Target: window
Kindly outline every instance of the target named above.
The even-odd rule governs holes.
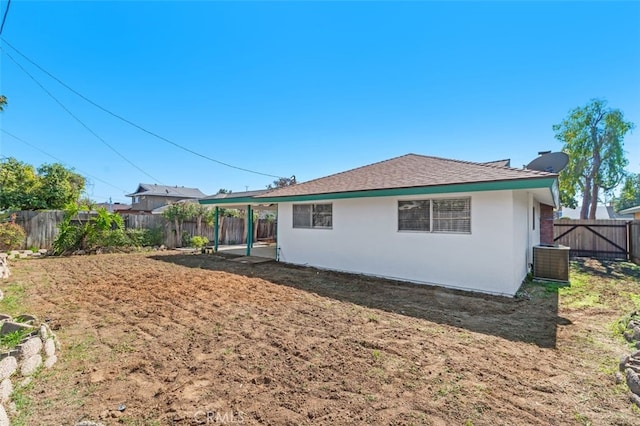
[[[447,199],[433,200],[433,223],[432,232],[438,232],[463,233],[470,233],[470,198],[462,198],[460,199]]]
[[[430,200],[417,200],[413,201],[398,201],[398,230],[403,231],[430,231]]]
[[[438,232],[449,233],[470,233],[470,198],[460,198],[458,199],[411,200],[398,202],[398,231],[404,231]]]
[[[323,228],[328,229],[332,228],[332,204],[293,204],[293,228]]]

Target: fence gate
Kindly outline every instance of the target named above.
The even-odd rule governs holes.
[[[629,259],[628,222],[624,220],[561,220],[554,221],[554,242],[563,245],[570,247],[570,257],[590,257],[604,259]]]

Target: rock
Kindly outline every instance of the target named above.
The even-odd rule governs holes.
[[[0,334],[6,334],[21,330],[28,329],[33,329],[33,327],[27,324],[18,323],[11,321],[5,321],[0,328]]]
[[[43,249],[39,249],[38,252],[39,254],[45,256],[43,255],[47,255],[48,251],[49,250]]]
[[[614,375],[614,380],[616,384],[620,384],[624,382],[624,378],[622,374],[620,372],[616,372]]]
[[[43,361],[42,356],[38,353],[24,360],[20,369],[22,376],[29,376],[36,372],[41,365]]]
[[[0,361],[0,380],[4,380],[14,374],[18,367],[18,363],[16,358],[12,356],[8,356]]]
[[[20,251],[16,250],[11,250],[9,253],[9,255],[16,255],[20,254]]]
[[[4,257],[0,258],[0,279],[8,279],[10,276],[10,272],[8,264],[7,257]]]
[[[19,383],[19,387],[22,388],[23,388],[29,385],[32,381],[32,377],[26,377]]]
[[[10,422],[7,414],[3,405],[0,404],[0,426],[10,426]]]
[[[35,316],[27,314],[22,314],[15,317],[14,320],[17,322],[28,324],[30,325],[38,319]]]
[[[626,355],[624,355],[620,357],[619,365],[619,369],[621,372],[625,371],[626,367],[627,362],[628,363],[630,356]]]
[[[635,395],[640,395],[640,378],[639,378],[637,373],[630,369],[626,369],[626,378],[627,384],[632,393],[637,394]]]
[[[40,336],[43,341],[46,341],[49,336],[49,332],[47,326],[44,324],[43,323],[40,327]]]
[[[5,403],[9,400],[11,395],[13,391],[13,385],[10,379],[8,378],[0,382],[0,401],[1,403]]]
[[[38,337],[32,337],[22,344],[21,354],[24,359],[30,358],[34,355],[38,354],[42,350],[43,346],[42,340]]]
[[[53,338],[48,338],[44,345],[44,352],[47,357],[51,357],[55,355],[56,350],[55,343]]]
[[[640,340],[640,326],[634,326],[632,330],[632,334],[631,336],[632,340],[636,341]]]
[[[630,394],[630,399],[632,403],[634,403],[639,409],[640,407],[640,396],[637,395],[633,393]]]
[[[46,359],[44,363],[44,367],[48,369],[52,367],[57,361],[57,356],[54,354]]]

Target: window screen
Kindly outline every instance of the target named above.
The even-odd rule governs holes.
[[[444,199],[432,200],[433,206],[433,223],[432,228],[433,232],[471,233],[470,224],[470,207],[471,202],[470,198],[461,198],[459,199]]]
[[[311,228],[311,205],[309,204],[299,205],[293,204],[293,228]]]
[[[325,204],[293,204],[293,228],[332,228],[332,204],[329,203]]]
[[[414,200],[410,201],[398,201],[398,230],[403,231],[411,230],[412,231],[430,231],[430,200]]]

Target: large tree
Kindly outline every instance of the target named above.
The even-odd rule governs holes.
[[[85,178],[58,163],[41,165],[36,171],[33,166],[11,157],[0,161],[0,210],[29,210],[52,209],[63,209],[67,204],[77,202],[85,186]]]
[[[560,174],[561,201],[563,205],[574,207],[577,205],[576,197],[581,194],[582,198],[580,218],[594,220],[600,191],[610,192],[619,184],[625,176],[624,169],[628,163],[623,150],[624,135],[634,127],[633,123],[624,120],[623,112],[617,109],[607,108],[607,101],[595,99],[583,107],[576,108],[559,124],[553,126],[556,138],[564,143],[562,151],[569,155],[569,164]]]
[[[0,95],[0,112],[2,112],[3,111],[5,106],[7,103],[7,99],[4,95]]]

